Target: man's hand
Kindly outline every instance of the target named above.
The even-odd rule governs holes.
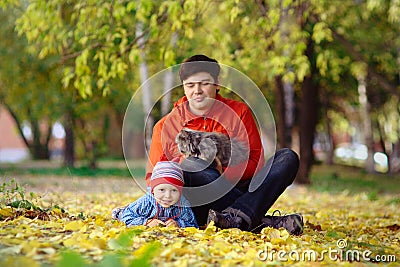
[[[174,220],[172,219],[168,219],[165,224],[167,225],[165,226],[170,226],[179,227],[178,223]]]
[[[148,226],[152,227],[161,226],[166,226],[166,225],[163,221],[156,219],[149,219],[146,223],[145,225]]]

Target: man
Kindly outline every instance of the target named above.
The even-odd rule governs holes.
[[[174,104],[173,110],[159,121],[154,126],[148,161],[146,179],[151,177],[152,168],[162,157],[171,160],[181,157],[181,165],[184,171],[185,187],[187,197],[193,206],[193,211],[200,226],[213,220],[215,225],[221,228],[238,228],[249,231],[258,231],[267,226],[279,228],[283,227],[293,234],[300,234],[304,225],[301,214],[294,214],[283,216],[264,216],[268,210],[283,192],[293,181],[297,173],[299,162],[297,154],[289,149],[279,150],[265,165],[263,150],[259,130],[250,110],[245,103],[225,98],[219,95],[219,79],[220,67],[217,61],[204,55],[195,55],[185,60],[181,66],[179,73],[183,86],[185,95]],[[249,150],[248,159],[234,166],[219,166],[219,168],[213,168],[201,159],[192,157],[183,159],[177,148],[175,137],[184,128],[202,131],[223,133],[246,144]],[[249,192],[249,185],[252,179],[260,180],[261,177],[262,182],[255,191]],[[211,197],[214,192],[221,192],[217,198]],[[222,176],[218,170],[222,168]],[[201,189],[196,193],[196,187]]]

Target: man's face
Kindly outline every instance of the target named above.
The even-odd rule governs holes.
[[[217,93],[218,86],[211,75],[206,72],[200,72],[192,75],[183,81],[184,92],[186,96],[189,101],[189,107],[192,113],[198,115],[202,115],[209,110],[212,106]]]
[[[180,197],[180,193],[178,189],[174,186],[170,184],[160,184],[156,186],[155,186],[153,190],[153,193],[155,198],[160,205],[165,208],[169,207],[173,205],[178,202]]]

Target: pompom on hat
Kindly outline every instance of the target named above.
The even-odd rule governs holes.
[[[155,189],[153,188],[160,184],[170,184],[176,187],[181,194],[184,183],[183,173],[181,168],[178,163],[170,161],[161,161],[157,162],[153,169],[150,181],[151,193]]]

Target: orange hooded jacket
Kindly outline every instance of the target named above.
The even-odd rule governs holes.
[[[182,128],[187,128],[210,132],[220,132],[226,134],[232,138],[236,138],[246,144],[250,148],[248,160],[241,163],[235,166],[230,166],[224,169],[224,174],[227,179],[232,181],[245,180],[251,179],[254,175],[264,164],[264,154],[259,132],[257,126],[250,110],[245,103],[225,98],[217,94],[215,102],[210,110],[205,114],[201,116],[195,115],[189,111],[186,95],[176,102],[175,101],[173,110],[156,123],[153,129],[152,138],[147,165],[146,176],[146,182],[149,183],[153,166],[163,157],[170,160],[182,157],[175,142],[175,137]]]

